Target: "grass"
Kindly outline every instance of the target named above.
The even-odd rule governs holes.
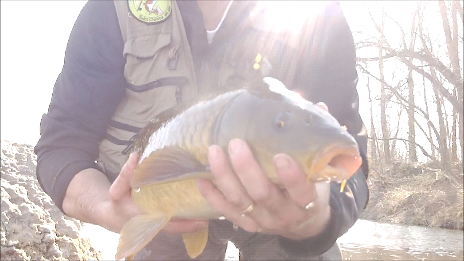
[[[372,172],[369,179],[370,195],[370,200],[368,205],[361,217],[365,219],[382,222],[398,223],[431,227],[463,230],[463,192],[462,165],[453,167],[450,171],[445,172],[433,166],[425,164],[395,164],[387,169],[382,173]]]

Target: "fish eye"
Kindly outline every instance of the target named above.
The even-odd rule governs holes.
[[[282,112],[278,113],[275,119],[275,125],[279,128],[284,128],[288,123],[291,117],[291,114],[288,112]]]

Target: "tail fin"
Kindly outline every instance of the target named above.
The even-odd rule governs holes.
[[[120,236],[119,243],[116,255],[116,259],[120,260],[127,257],[132,257],[153,239],[171,218],[171,215],[164,213],[157,213],[151,214],[137,216],[128,221],[123,227]]]

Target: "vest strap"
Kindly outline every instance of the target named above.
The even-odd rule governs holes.
[[[113,119],[111,119],[110,123],[109,121],[109,126],[120,129],[131,132],[136,133],[138,133],[141,129],[141,128],[131,125],[125,123],[119,122]]]

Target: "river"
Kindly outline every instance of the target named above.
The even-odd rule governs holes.
[[[364,220],[358,220],[356,224],[342,237],[338,241],[343,253],[344,260],[463,260],[463,230],[458,230],[436,229],[414,226],[381,223]],[[97,226],[85,224],[82,232],[91,239],[94,248],[101,251],[103,255],[103,260],[109,260],[114,259],[115,252],[117,247],[119,235],[108,231]],[[226,260],[238,260],[238,250],[230,242],[226,255]]]
[[[342,237],[338,241],[343,253],[344,260],[463,260],[463,230],[458,230],[437,229],[415,226],[409,226],[394,224],[379,223],[365,220],[360,220]]]

